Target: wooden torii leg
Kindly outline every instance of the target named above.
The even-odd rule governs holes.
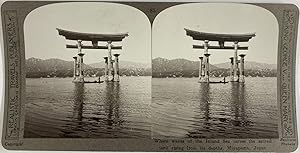
[[[204,59],[206,59],[205,64],[205,71],[204,78],[203,82],[208,83],[209,83],[209,73],[210,75],[209,66],[209,58],[210,54],[205,54],[203,55],[207,58]]]
[[[110,41],[108,41],[108,81],[113,81],[114,77],[113,76],[113,63],[111,51],[112,49],[112,42]]]
[[[245,83],[243,82],[245,82],[244,75],[245,77],[244,68],[244,57],[247,55],[243,54],[238,55],[241,57],[240,62],[240,77],[239,82]]]
[[[207,83],[209,83],[209,58],[210,54],[208,54],[208,47],[209,43],[208,45],[209,41],[207,40],[205,40],[204,43],[204,52],[203,65],[204,65],[203,67],[204,75],[200,82]]]
[[[74,61],[74,65],[73,76],[73,80],[76,80],[77,74],[77,56],[75,56],[73,57]]]
[[[84,83],[83,67],[83,59],[84,53],[82,53],[82,46],[81,42],[82,42],[81,40],[77,40],[78,54],[76,65],[74,63],[74,66],[76,66],[76,69],[74,70],[76,77],[73,81],[74,82]]]
[[[79,82],[84,82],[83,66],[83,58],[84,54],[82,53],[80,53],[78,54],[79,58]]]
[[[119,58],[117,57],[121,54],[114,54],[115,58],[114,63],[114,80],[115,82],[119,82],[120,81],[119,76]]]
[[[203,75],[203,57],[199,57],[200,60],[199,63],[200,61],[199,66],[199,81],[200,83],[203,77],[202,73]]]
[[[230,59],[230,67],[231,65],[230,70],[230,76],[229,74],[230,77],[230,81],[233,82],[234,80],[234,79],[233,75],[234,77],[233,72],[234,71],[233,68],[234,70],[233,57],[228,58]]]
[[[105,66],[104,73],[104,77],[105,79],[103,80],[108,81],[108,57],[104,57]]]
[[[238,79],[238,73],[237,75],[238,71],[238,58],[237,60],[238,56],[237,58],[238,46],[238,42],[236,42],[238,41],[234,42],[234,50],[233,65],[233,80],[234,82],[238,81],[239,77]]]

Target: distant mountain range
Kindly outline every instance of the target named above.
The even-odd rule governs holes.
[[[122,70],[122,68],[128,69],[132,69],[141,68],[147,69],[151,68],[151,65],[150,64],[140,63],[128,61],[124,61],[120,60],[119,62],[119,66]],[[93,63],[88,65],[94,68],[102,68],[106,65],[105,64],[104,62],[100,62],[96,63]]]
[[[156,58],[152,60],[152,70],[150,65],[142,63],[138,63],[126,61],[120,61],[120,74],[128,76],[143,76],[164,77],[198,77],[199,69],[199,61],[192,61],[185,59],[173,59],[171,60],[163,58]],[[55,58],[47,59],[43,60],[38,58],[30,58],[26,60],[26,77],[32,78],[49,77],[73,77],[73,61],[67,61]],[[246,61],[245,66],[245,75],[248,76],[271,77],[275,77],[277,73],[277,64],[270,64]],[[210,75],[218,77],[228,76],[229,74],[230,62],[226,63],[222,63],[218,64],[210,65],[210,69],[211,73]],[[102,63],[84,64],[85,75],[92,76],[94,75],[98,76],[102,76],[104,73],[104,62]]]
[[[48,59],[42,60],[44,59],[34,58],[30,58],[26,60],[26,77],[32,78],[49,77],[72,77],[73,75],[73,65],[74,65],[73,61],[67,61],[55,58]],[[151,69],[149,65],[141,63],[128,62],[124,61],[120,61],[120,73],[121,75],[132,76],[151,76]],[[85,71],[85,75],[92,76],[92,75],[101,76],[104,74],[104,61],[102,65],[102,63],[84,64],[83,66]]]
[[[59,59],[55,58],[47,59],[43,60],[38,58],[30,58],[26,60],[26,71],[27,73],[36,72],[54,71],[67,70],[73,70],[73,61],[66,61]],[[92,68],[91,66],[84,64],[84,67],[88,69]]]
[[[192,61],[185,59],[173,59],[171,60],[159,57],[152,60],[152,76],[155,77],[197,77],[199,73],[199,61]],[[277,70],[277,65],[275,64],[269,64],[247,61],[245,63],[245,74],[246,76],[261,77],[275,77],[276,75]],[[214,64],[215,65],[210,64],[209,69],[210,67],[210,75],[213,76],[219,77],[228,76],[229,74],[230,62],[226,63]]]
[[[169,60],[168,59],[162,58],[159,57],[152,60],[152,71],[155,72],[167,72],[184,71],[188,71],[195,70],[199,69],[199,61],[192,61],[185,59],[180,59],[182,58]],[[215,66],[210,64],[210,68],[211,70],[218,69],[220,69],[219,68]]]

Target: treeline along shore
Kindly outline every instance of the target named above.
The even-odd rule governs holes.
[[[180,77],[198,77],[199,75],[199,70],[188,70],[184,71],[176,71],[158,72],[154,72],[152,73],[152,77],[157,78],[161,78]],[[276,77],[277,75],[277,71],[275,70],[247,70],[246,68],[245,73],[245,77]],[[212,77],[228,77],[230,72],[229,71],[231,70],[227,69],[214,69],[216,70],[211,70],[210,75]]]
[[[62,70],[48,71],[32,72],[26,73],[26,78],[49,78],[58,77],[60,78],[73,77],[73,71],[72,69],[70,70]],[[151,69],[120,69],[120,76],[151,76]],[[92,77],[96,77],[103,76],[104,74],[104,69],[96,68],[92,69],[88,69],[84,71],[84,75],[87,76]]]

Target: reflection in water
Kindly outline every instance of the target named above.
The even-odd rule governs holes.
[[[69,123],[67,124],[65,129],[62,130],[63,134],[62,133],[62,137],[77,137],[75,133],[75,131],[79,131],[84,128],[83,127],[82,118],[83,120],[83,108],[85,96],[84,92],[85,92],[84,84],[82,83],[74,83],[73,100],[73,111],[71,119],[71,123]]]
[[[106,95],[105,107],[106,107],[105,111],[107,115],[107,119],[106,119],[108,127],[106,128],[111,129],[121,126],[122,121],[119,113],[120,101],[119,97],[120,87],[119,83],[115,82],[107,82],[105,91]]]
[[[234,114],[233,113],[234,118],[231,121],[231,123],[235,126],[240,126],[247,127],[248,125],[247,117],[245,113],[245,104],[247,100],[245,98],[245,84],[241,83],[239,83],[233,82],[231,86],[231,102],[232,102],[231,106],[231,110]]]
[[[143,138],[150,136],[149,105],[151,102],[151,94],[150,90],[151,84],[151,77],[122,77],[122,81],[117,83],[105,83],[98,84],[92,83],[88,84],[72,83],[72,78],[58,78],[26,79],[26,118],[24,134],[25,138],[39,138],[43,137],[60,138],[74,137],[79,138]]]
[[[210,94],[211,90],[210,84],[206,83],[201,83],[199,86],[199,97],[196,97],[199,99],[198,104],[199,104],[197,108],[200,109],[194,118],[200,121],[192,124],[194,128],[189,131],[187,135],[187,137],[199,138],[203,138],[207,137],[207,134],[204,133],[209,133],[212,129],[213,131],[213,121],[212,123],[213,118],[211,115],[211,103],[212,99]]]
[[[160,138],[173,137],[182,138],[186,137],[195,138],[274,138],[278,137],[278,121],[276,97],[276,78],[247,78],[246,84],[240,83],[214,84],[196,83],[198,78],[153,78],[152,83],[153,111],[152,116],[155,120],[153,122],[153,138]]]
[[[62,130],[63,134],[63,137],[94,137],[89,135],[90,132],[98,132],[103,137],[113,137],[119,133],[121,128],[122,121],[119,110],[120,108],[120,101],[119,97],[120,91],[120,86],[118,83],[108,82],[102,85],[105,85],[105,90],[95,95],[99,98],[96,98],[95,102],[91,103],[85,103],[86,98],[87,100],[84,84],[80,83],[75,83],[74,92],[73,99],[74,97],[73,104],[73,110],[72,121],[67,124],[66,129]]]
[[[84,89],[84,84],[82,83],[75,83],[74,92],[74,97],[73,114],[73,119],[78,122],[82,121],[83,106],[84,98],[85,100]]]
[[[211,119],[210,116],[210,92],[209,94],[210,90],[210,85],[207,83],[202,83],[200,86],[200,91],[199,93],[201,97],[200,100],[200,104],[204,106],[199,108],[201,108],[201,111],[205,112],[204,113],[204,124],[203,122],[204,127],[204,129],[205,127],[208,131],[210,127],[210,123],[209,120]]]

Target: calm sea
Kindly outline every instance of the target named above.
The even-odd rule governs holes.
[[[245,84],[234,83],[220,84],[203,84],[197,83],[198,78],[152,78],[152,123],[153,121],[152,136],[155,138],[161,138],[172,137],[183,138],[187,137],[196,138],[274,138],[278,137],[278,126],[277,95],[277,78],[246,78]]]
[[[53,137],[58,138],[79,137],[86,138],[147,138],[151,137],[158,138],[174,137],[181,138],[191,137],[198,138],[274,138],[278,137],[277,87],[277,78],[246,78],[246,84],[231,83],[223,84],[201,84],[197,82],[197,78],[158,78],[144,77],[122,77],[120,83],[82,84],[75,84],[71,82],[73,78],[56,78],[26,79],[26,103],[25,136],[27,138]]]
[[[26,79],[26,106],[25,129],[24,137],[28,138],[53,137],[57,138],[64,137],[100,138],[143,138],[151,136],[151,123],[150,121],[151,111],[150,107],[151,103],[151,77],[121,77],[120,83],[82,84],[76,84],[72,83],[72,78],[53,78],[31,79]]]

